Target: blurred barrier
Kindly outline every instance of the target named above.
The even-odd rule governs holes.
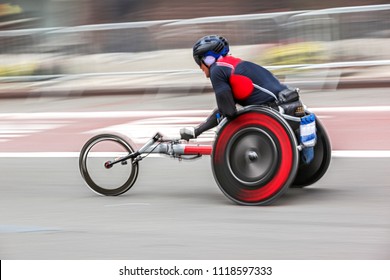
[[[166,49],[191,48],[195,40],[207,34],[221,34],[228,38],[231,44],[244,45],[253,44],[278,43],[283,39],[280,34],[282,25],[286,23],[291,15],[295,15],[302,12],[292,12],[244,15],[211,17],[182,20],[169,20],[90,25],[56,28],[39,28],[33,29],[0,31],[1,43],[0,47],[1,53],[39,53],[84,54],[130,52],[153,51]]]
[[[362,38],[390,38],[390,5],[369,6],[336,8],[312,11],[301,11],[230,16],[221,16],[179,20],[167,20],[108,24],[89,25],[69,27],[24,29],[0,31],[1,45],[0,43],[1,53],[24,53],[59,52],[84,54],[93,53],[149,51],[191,47],[196,39],[207,34],[221,34],[228,38],[233,45],[238,45],[280,43],[302,41],[331,41]]]
[[[235,45],[270,44],[274,44],[283,40],[283,25],[287,23],[290,17],[305,12],[303,11],[295,11],[293,12],[283,12],[277,13],[255,14],[228,16],[222,16],[198,18],[183,20],[179,20],[162,26],[159,33],[156,38],[160,43],[160,48],[191,48],[197,39],[209,34],[219,34],[228,38],[230,44]]]
[[[390,38],[390,5],[375,5],[373,6],[363,6],[335,8],[312,11],[291,16],[289,19],[285,29],[287,35],[294,40],[299,39],[306,41],[332,41],[352,39],[363,38]]]
[[[162,57],[168,56],[165,61],[159,61],[165,69],[183,69],[187,65],[192,65],[191,48],[195,40],[207,34],[220,34],[226,36],[232,45],[241,46],[252,46],[252,56],[267,56],[266,50],[271,50],[265,65],[283,68],[287,64],[289,68],[299,65],[310,68],[310,64],[349,61],[364,60],[381,63],[390,61],[390,55],[387,49],[390,36],[390,5],[378,5],[374,6],[348,7],[322,10],[212,17],[199,18],[183,20],[170,20],[91,25],[56,28],[42,28],[0,31],[0,52],[2,56],[0,64],[0,76],[26,75],[23,68],[35,64],[34,74],[42,78],[54,78],[68,74],[97,73],[101,76],[107,72],[113,74],[122,72],[127,74],[139,65],[135,63],[146,56],[137,57],[133,54],[148,52],[149,64],[150,69],[137,69],[144,71],[156,69],[153,63]],[[175,52],[168,52],[173,49],[184,49],[188,58],[188,64],[183,64],[183,59],[177,58]],[[316,44],[321,46],[316,51],[324,49],[324,53],[319,54],[320,59],[309,49]],[[292,45],[292,51],[271,51],[276,47]],[[117,56],[125,60],[107,59],[107,55],[125,53],[130,55]],[[294,46],[296,42],[309,42],[302,49]],[[355,67],[359,65],[352,63],[344,67]],[[132,66],[124,67],[125,62]],[[8,81],[13,79],[9,76]],[[163,51],[168,51],[159,55]]]

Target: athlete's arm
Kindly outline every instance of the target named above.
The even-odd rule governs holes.
[[[210,79],[212,83],[213,88],[215,92],[218,109],[221,114],[222,115],[229,118],[233,117],[237,113],[236,103],[233,97],[233,93],[231,87],[229,83],[229,79],[231,72],[231,68],[222,66],[213,65],[210,70]]]
[[[204,132],[218,125],[220,118],[225,117],[230,118],[234,116],[237,112],[236,103],[233,97],[233,94],[229,82],[229,76],[231,69],[227,67],[217,67],[214,65],[210,70],[210,78],[215,92],[218,108],[214,110],[204,122],[197,126],[194,130],[194,134],[190,133],[192,137],[191,138],[197,137]]]
[[[206,120],[195,128],[195,137],[196,137],[203,133],[203,132],[208,130],[218,125],[220,113],[218,110],[219,109],[214,109],[213,111]]]

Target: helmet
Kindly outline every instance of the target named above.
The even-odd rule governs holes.
[[[224,37],[216,35],[211,35],[200,38],[194,45],[193,48],[193,56],[196,63],[200,66],[203,58],[207,56],[211,56],[217,59],[221,56],[226,56],[229,51],[229,43]]]

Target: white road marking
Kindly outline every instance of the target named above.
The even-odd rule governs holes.
[[[22,137],[37,133],[40,133],[44,131],[53,129],[61,127],[69,123],[69,121],[58,121],[56,122],[52,120],[47,120],[43,121],[37,120],[32,119],[30,115],[30,117],[24,120],[10,120],[10,118],[5,117],[0,119],[0,142],[6,142],[10,141],[14,138]]]
[[[60,127],[72,122],[72,119],[101,118],[135,118],[134,120],[124,124],[110,126],[86,132],[87,133],[97,133],[110,131],[120,133],[129,136],[136,144],[145,143],[156,132],[158,131],[169,137],[179,138],[179,129],[184,126],[189,126],[197,124],[205,119],[205,118],[212,110],[183,110],[163,111],[122,111],[100,112],[49,112],[27,113],[0,113],[0,143],[11,141],[12,138],[25,136],[29,134],[38,133],[43,131]],[[390,106],[360,106],[356,107],[334,107],[308,108],[316,113],[337,112],[390,112]],[[19,158],[48,157],[57,158],[70,157],[79,157],[79,152],[29,152],[31,153],[19,152],[13,153],[1,152],[0,157],[5,158],[15,157]],[[365,151],[333,151],[332,157],[379,157],[386,158],[390,157],[390,151],[386,150],[382,151],[369,150]],[[211,130],[204,133],[197,139],[199,143],[212,142],[215,137],[215,131]]]
[[[79,158],[79,152],[0,152],[0,158]],[[336,150],[332,151],[332,158],[390,158],[390,150]],[[92,156],[96,157],[107,156],[107,153],[96,153]],[[147,157],[160,157],[160,154],[151,154]]]
[[[205,120],[205,117],[197,117],[179,116],[177,117],[165,117],[141,119],[120,124],[106,127],[84,132],[90,134],[98,134],[111,131],[127,136],[136,144],[141,144],[145,143],[157,132],[159,132],[166,137],[171,138],[180,138],[179,132],[180,128],[187,126],[194,126]],[[197,140],[202,143],[214,141],[215,137],[215,129],[212,129],[202,134]]]
[[[332,151],[332,157],[337,158],[390,158],[390,150],[335,150],[337,151]]]

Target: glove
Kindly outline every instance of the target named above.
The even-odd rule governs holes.
[[[183,139],[187,141],[191,139],[196,138],[195,135],[195,128],[193,127],[188,127],[180,129],[181,140],[182,139]]]

